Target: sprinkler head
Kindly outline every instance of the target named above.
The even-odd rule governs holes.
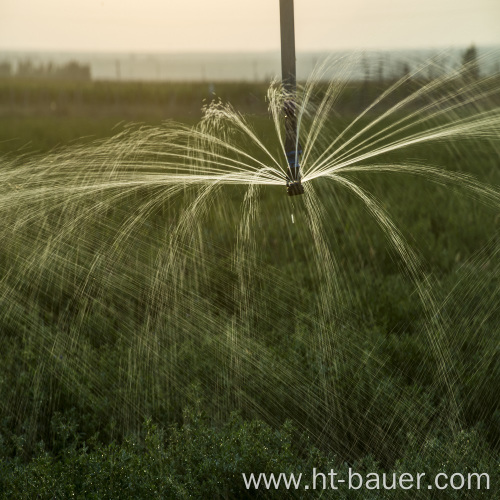
[[[304,194],[304,188],[300,180],[298,181],[292,182],[288,182],[287,185],[287,192],[288,196],[294,196]]]
[[[287,194],[290,196],[294,196],[304,194],[304,188],[301,182],[300,167],[298,160],[298,156],[303,152],[299,149],[287,153],[288,169],[286,186],[287,184]]]

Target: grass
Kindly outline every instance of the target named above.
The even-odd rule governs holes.
[[[15,78],[0,79],[0,152],[5,153],[22,150],[46,152],[59,145],[66,145],[72,141],[81,142],[82,137],[102,138],[111,136],[115,131],[114,127],[124,123],[139,122],[156,125],[167,119],[193,124],[200,119],[203,102],[215,98],[207,84],[193,83],[90,82],[22,80]],[[242,112],[262,114],[267,110],[262,98],[268,85],[220,83],[215,88],[216,96],[226,101],[234,102]]]
[[[448,390],[426,333],[430,320],[399,260],[363,204],[343,190],[321,180],[313,185],[329,219],[322,231],[343,272],[338,298],[344,306],[341,318],[321,321],[322,269],[314,268],[316,253],[303,204],[284,197],[284,187],[261,187],[259,215],[250,226],[252,244],[246,258],[259,257],[253,268],[234,265],[245,189],[227,186],[192,230],[207,242],[201,262],[191,233],[183,236],[186,247],[177,271],[176,293],[168,295],[168,282],[160,303],[150,298],[160,253],[172,243],[170,229],[193,199],[188,191],[157,206],[116,250],[109,251],[130,213],[155,194],[153,188],[125,195],[73,230],[63,244],[53,246],[47,262],[25,266],[33,258],[32,245],[78,214],[69,202],[65,212],[49,206],[44,217],[13,232],[4,226],[0,264],[3,271],[0,326],[4,348],[0,357],[0,493],[6,497],[121,497],[168,498],[245,497],[241,471],[307,471],[315,467],[353,467],[361,471],[487,471],[497,486],[500,437],[498,338],[498,213],[464,193],[405,174],[355,174],[359,184],[379,198],[408,241],[419,250],[445,325],[441,340],[449,352],[453,394]],[[28,162],[36,150],[44,152],[87,135],[106,139],[119,121],[134,118],[156,126],[163,117],[195,121],[204,95],[204,85],[93,84],[6,82],[0,84],[0,146],[12,157],[23,151]],[[442,143],[406,150],[401,156],[473,174],[488,185],[499,185],[498,154],[494,144],[455,143],[453,147]],[[249,95],[262,96],[264,89],[226,84],[219,89],[238,108],[253,112],[254,127],[264,135],[273,131],[264,115],[267,103]],[[30,208],[29,203],[5,207],[6,218]],[[461,498],[468,493],[448,490],[442,498]],[[81,284],[90,277],[94,282],[83,295]],[[343,129],[345,117],[332,119],[336,128]],[[171,115],[160,110],[170,102],[175,102]],[[350,492],[345,498],[363,498],[363,493]],[[454,403],[459,417],[449,418]],[[399,490],[386,498],[405,497]],[[361,98],[344,111],[360,106]],[[354,85],[346,94],[357,96]],[[496,498],[494,489],[483,497]]]

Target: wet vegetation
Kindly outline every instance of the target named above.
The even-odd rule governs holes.
[[[68,221],[79,215],[69,195],[63,208],[46,206],[43,219],[25,217],[30,204],[22,198],[18,209],[11,201],[22,183],[1,187],[1,207],[8,216],[2,222],[1,254],[0,323],[0,495],[8,498],[246,498],[241,472],[302,472],[308,475],[313,467],[339,470],[425,472],[489,472],[493,490],[474,492],[447,490],[439,498],[494,498],[498,492],[500,445],[500,387],[498,286],[500,275],[499,206],[461,187],[406,173],[355,172],[349,177],[378,200],[419,256],[435,302],[431,318],[401,260],[363,203],[341,186],[332,190],[329,178],[308,183],[327,218],[320,232],[341,268],[335,299],[342,306],[325,312],[329,283],[316,266],[318,249],[306,227],[310,221],[305,203],[286,199],[284,186],[260,186],[258,214],[249,209],[246,186],[225,186],[190,230],[206,243],[202,256],[189,234],[177,234],[173,228],[198,195],[186,188],[141,213],[145,201],[160,195],[155,185],[132,190],[115,201],[104,197],[90,219],[64,233]],[[105,140],[118,130],[130,138],[139,129],[111,128],[121,120],[138,120],[157,127],[165,116],[191,124],[199,119],[204,99],[212,99],[206,85],[8,81],[0,81],[0,146],[13,169],[37,160],[36,152],[53,151],[54,162],[85,154],[89,138],[77,141],[72,153],[59,146],[89,135]],[[438,165],[450,172],[471,174],[487,186],[497,187],[500,179],[498,142],[484,141],[433,142],[423,147],[411,146],[391,154],[390,161]],[[274,130],[267,117],[266,85],[219,84],[215,93],[247,115],[260,136],[269,137]],[[355,82],[346,87],[329,119],[333,130],[339,132],[391,82]],[[158,285],[159,254],[173,241],[185,246],[169,279],[175,280],[175,294]],[[427,332],[434,321],[439,321],[439,341],[448,355],[444,367]],[[244,211],[248,210],[251,243],[241,246]],[[419,83],[410,81],[385,106],[401,101]],[[140,215],[126,239],[121,237],[131,211]],[[419,492],[385,492],[383,498],[415,498]],[[333,498],[367,498],[361,492],[334,492]],[[25,225],[9,232],[15,209]],[[36,245],[43,240],[54,255],[37,253]],[[115,142],[92,143],[97,155]],[[49,235],[62,235],[56,247]],[[362,120],[365,125],[375,116],[369,113]]]

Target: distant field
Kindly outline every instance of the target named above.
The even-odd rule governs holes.
[[[263,85],[223,83],[210,88],[208,84],[192,83],[158,83],[82,82],[40,81],[5,79],[0,81],[0,152],[7,152],[23,149],[45,151],[59,145],[90,136],[97,138],[113,135],[114,127],[131,122],[142,122],[156,125],[167,119],[179,120],[185,123],[194,123],[200,119],[203,104],[217,97],[232,102],[240,111],[261,114],[267,110],[264,99],[267,86]]]
[[[156,125],[165,120],[175,120],[194,125],[200,118],[203,106],[214,99],[220,99],[233,105],[239,112],[264,118],[268,118],[266,98],[267,83],[210,83],[105,82],[85,82],[30,80],[14,78],[0,79],[0,152],[25,151],[47,151],[57,146],[81,139],[87,140],[113,135],[115,126],[136,122]],[[376,98],[391,82],[352,82],[345,88],[336,110],[338,119],[353,117]],[[394,102],[406,95],[415,86],[411,84],[395,92],[390,102]]]

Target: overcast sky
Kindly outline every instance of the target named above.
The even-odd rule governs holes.
[[[279,46],[279,0],[0,0],[0,50],[115,51],[136,52],[225,51],[246,51],[277,50]],[[466,46],[473,42],[479,45],[500,44],[500,0],[295,0],[297,51],[334,50],[350,48],[368,49],[427,48]]]

